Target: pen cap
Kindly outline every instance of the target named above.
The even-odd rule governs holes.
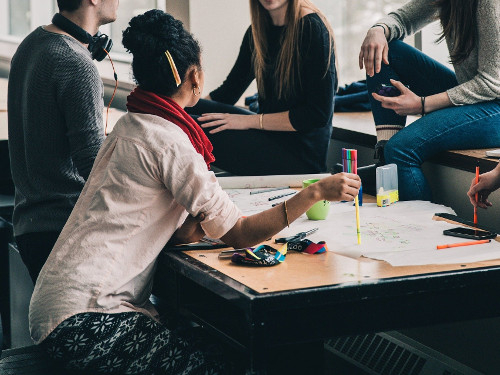
[[[377,167],[376,172],[376,188],[377,194],[382,191],[383,192],[393,190],[398,190],[398,183],[397,164],[388,164],[388,165]]]

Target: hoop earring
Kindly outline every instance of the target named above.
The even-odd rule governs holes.
[[[200,91],[199,87],[195,86],[194,85],[192,90],[193,92],[194,97],[195,96],[199,96],[201,93],[201,89]],[[198,88],[198,94],[196,94],[195,89]]]

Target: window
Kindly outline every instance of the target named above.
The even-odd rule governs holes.
[[[0,38],[5,39],[12,39],[20,41],[28,34],[37,27],[41,25],[49,24],[54,13],[58,11],[57,0],[0,0]],[[134,16],[161,5],[165,1],[151,0],[141,0],[127,1],[125,0],[120,2],[117,19],[113,24],[102,26],[101,31],[108,34],[114,41],[113,53],[126,53],[121,43],[122,32],[127,26],[130,19]]]
[[[157,0],[135,0],[133,1],[121,1],[118,11],[118,16],[116,21],[109,25],[110,31],[110,36],[114,43],[113,48],[113,53],[126,53],[121,41],[122,41],[122,32],[126,29],[131,18],[157,7]]]
[[[20,41],[32,30],[41,25],[49,23],[54,11],[55,0],[0,0],[0,37]]]
[[[205,93],[215,88],[227,77],[238,52],[243,34],[250,23],[248,8],[248,0],[239,0],[233,4],[230,13],[227,7],[228,0],[121,0],[118,10],[118,18],[114,23],[102,26],[101,31],[109,35],[115,41],[111,56],[115,60],[120,81],[132,81],[129,65],[132,57],[126,52],[121,43],[123,31],[132,17],[152,8],[165,9],[182,21],[201,43],[203,50],[205,68],[207,72],[205,86]],[[369,27],[379,18],[403,5],[407,0],[313,0],[329,20],[335,32],[340,82],[341,86],[365,78],[364,71],[359,69],[358,64],[359,49]],[[32,30],[40,25],[49,24],[53,15],[58,9],[56,0],[0,0],[0,72],[8,68],[8,62],[19,42]],[[444,42],[437,46],[433,43],[436,38],[438,26],[426,28],[421,39],[423,51],[446,65],[447,51]],[[112,78],[113,74],[108,62],[102,62],[97,64],[104,77]],[[253,83],[246,94],[251,95],[257,90]],[[413,38],[408,38],[407,42],[413,43]],[[214,23],[214,19],[223,21]]]
[[[53,15],[58,11],[57,0],[0,0],[0,60],[8,61],[15,51],[19,42],[38,26],[50,24]],[[113,39],[114,45],[112,51],[112,58],[117,61],[116,68],[121,81],[131,81],[131,76],[129,72],[129,65],[131,58],[126,52],[122,45],[122,32],[128,25],[129,20],[134,16],[153,8],[165,9],[165,0],[122,0],[118,9],[118,18],[114,23],[102,26],[100,31],[107,34]],[[113,74],[108,62],[96,63],[103,77],[112,78]],[[7,62],[2,65],[0,63],[0,73],[9,67]]]
[[[15,36],[19,36],[21,37],[30,32],[31,26],[30,0],[9,0],[9,34]]]
[[[360,70],[358,64],[358,57],[361,45],[368,29],[379,19],[391,11],[398,9],[400,6],[407,2],[407,0],[340,0],[336,1],[326,0],[314,0],[314,2],[321,10],[325,15],[334,29],[337,51],[340,83],[344,84],[360,80],[365,78],[364,70]]]

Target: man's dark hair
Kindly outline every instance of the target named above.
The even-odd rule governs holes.
[[[59,11],[67,11],[71,12],[76,10],[81,6],[82,0],[57,0]]]

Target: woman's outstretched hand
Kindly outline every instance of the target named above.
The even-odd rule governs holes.
[[[202,128],[214,128],[209,131],[210,134],[214,134],[226,130],[247,130],[253,128],[258,128],[259,122],[258,115],[244,115],[224,113],[206,113],[199,117],[198,120],[204,124],[200,124]]]

